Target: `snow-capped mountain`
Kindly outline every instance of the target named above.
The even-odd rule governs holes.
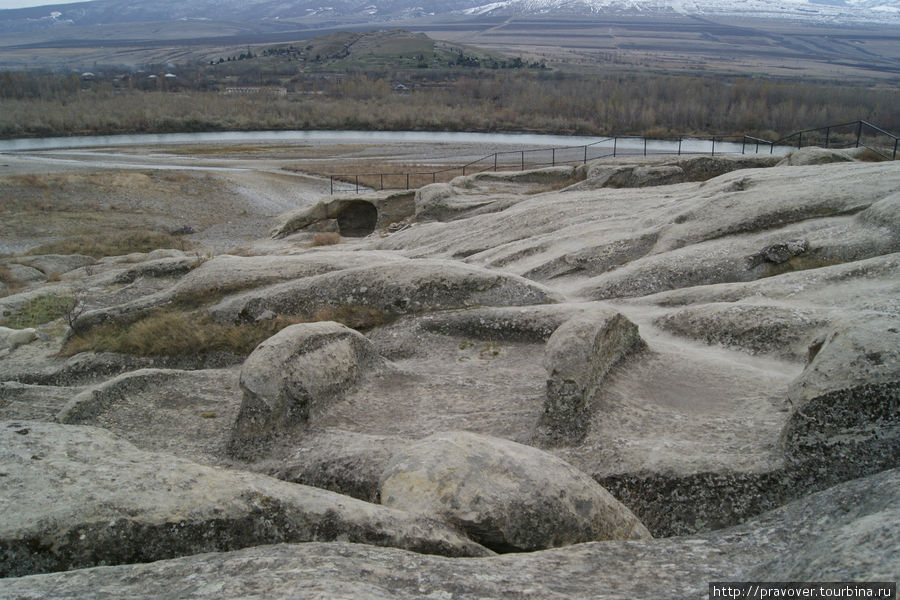
[[[0,11],[0,30],[30,29],[74,24],[78,25],[194,19],[210,19],[218,21],[265,21],[352,18],[356,21],[388,22],[426,16],[541,15],[563,14],[568,15],[673,15],[729,15],[762,18],[781,18],[832,23],[861,23],[900,24],[900,0],[503,0],[492,2],[480,0],[383,0],[376,2],[369,0],[95,0],[81,3]]]
[[[761,18],[785,18],[831,22],[877,22],[894,21],[900,24],[900,1],[895,0],[638,0],[504,0],[464,8],[461,12],[470,15],[505,14],[531,15],[559,13],[576,14],[644,14],[727,15]]]

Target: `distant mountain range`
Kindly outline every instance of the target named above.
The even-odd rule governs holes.
[[[693,15],[791,19],[832,24],[851,23],[900,24],[900,0],[504,0],[486,3],[482,0],[334,0],[96,0],[91,2],[7,10],[0,10],[0,31],[15,32],[104,24],[199,20],[266,23],[268,29],[291,28],[303,23],[347,20],[356,23],[386,23],[426,17],[522,16],[541,15]]]

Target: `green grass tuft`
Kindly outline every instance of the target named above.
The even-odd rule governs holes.
[[[77,301],[74,297],[68,296],[46,295],[36,297],[28,301],[16,311],[2,320],[2,325],[10,328],[19,329],[34,327],[57,319],[64,316],[74,309]]]

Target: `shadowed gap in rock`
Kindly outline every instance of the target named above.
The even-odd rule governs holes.
[[[340,235],[347,237],[364,237],[374,232],[376,226],[378,215],[377,209],[372,203],[361,200],[356,200],[347,204],[338,216],[337,219]]]

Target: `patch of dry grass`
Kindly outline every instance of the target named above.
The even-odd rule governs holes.
[[[121,353],[142,356],[188,356],[220,351],[240,355],[248,355],[258,344],[287,326],[302,321],[295,318],[281,316],[253,323],[227,324],[216,323],[206,315],[158,310],[132,323],[111,323],[98,326],[68,340],[60,352],[60,356],[71,356],[83,351]]]
[[[105,233],[91,236],[87,235],[72,236],[43,244],[27,251],[26,255],[55,254],[80,254],[100,258],[107,256],[119,256],[136,252],[149,252],[156,249],[169,248],[184,250],[192,248],[193,244],[184,238],[161,232],[145,230],[134,230],[121,232]]]
[[[329,232],[325,233],[319,233],[314,236],[309,244],[309,247],[318,247],[338,244],[341,240],[340,234],[333,232]]]
[[[323,307],[311,318],[281,315],[265,320],[248,323],[228,324],[218,323],[202,312],[184,311],[176,308],[160,309],[131,322],[124,321],[102,324],[73,336],[64,344],[59,356],[71,356],[84,351],[121,353],[139,356],[186,356],[217,352],[226,352],[238,355],[248,355],[258,344],[290,325],[304,322],[335,321],[355,329],[365,330],[391,322],[397,316],[387,311],[360,305],[344,305],[339,307]]]
[[[5,265],[0,265],[0,281],[5,287],[0,292],[0,297],[11,295],[20,292],[25,286],[17,279],[16,279],[11,270]]]

